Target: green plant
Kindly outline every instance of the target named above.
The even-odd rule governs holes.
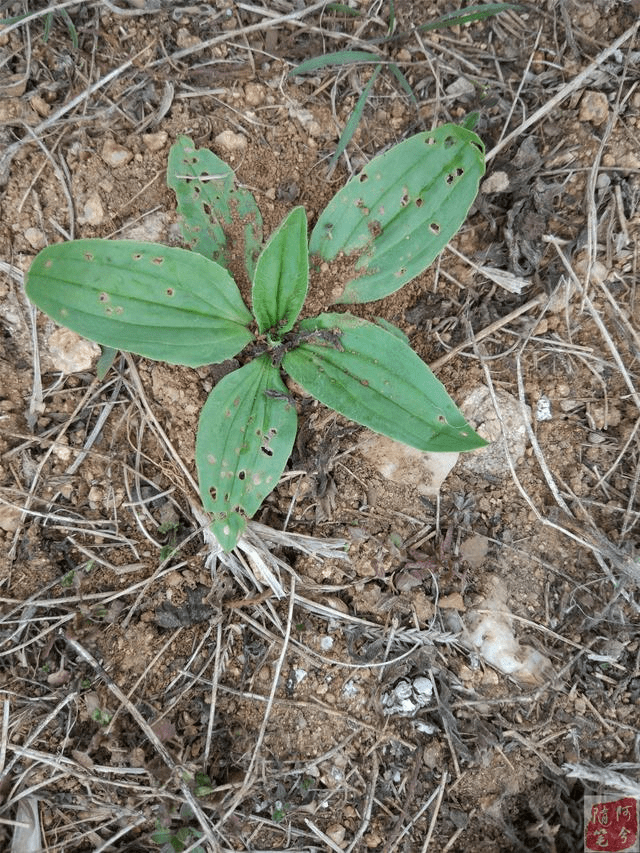
[[[348,145],[357,128],[376,81],[383,69],[388,69],[416,109],[418,109],[418,102],[409,82],[396,62],[392,60],[384,51],[384,47],[410,37],[414,37],[415,32],[422,33],[466,24],[483,20],[509,10],[517,10],[523,8],[520,4],[506,3],[490,3],[474,5],[447,13],[429,22],[417,26],[410,32],[396,32],[395,5],[394,0],[390,0],[389,8],[388,31],[386,37],[369,39],[369,43],[378,52],[347,49],[311,57],[293,68],[289,73],[289,77],[320,71],[330,67],[352,67],[358,65],[373,65],[373,70],[359,96],[352,112],[343,129],[329,164],[329,173],[334,169],[335,164]],[[354,17],[362,17],[363,13],[342,4],[330,4],[326,9]]]
[[[184,803],[179,810],[173,810],[156,821],[156,828],[151,837],[152,841],[163,846],[163,850],[181,853],[202,837],[203,833],[200,829],[186,824],[194,819],[193,811],[188,804]],[[193,776],[189,773],[183,774],[183,778],[191,787],[195,796],[199,798],[208,796],[215,790],[208,775],[197,771]],[[192,848],[192,853],[204,853],[204,849],[198,845]],[[180,823],[180,827],[171,827],[176,822]]]
[[[297,427],[296,408],[281,377],[282,370],[320,401],[360,424],[424,451],[465,451],[486,444],[469,426],[441,384],[410,347],[402,332],[387,322],[372,323],[347,313],[332,312],[297,321],[307,293],[310,266],[315,275],[334,261],[351,270],[334,303],[357,303],[376,300],[394,292],[425,269],[460,227],[475,196],[484,168],[484,147],[476,135],[464,127],[446,125],[432,132],[417,134],[375,158],[336,194],[319,218],[307,243],[307,218],[301,206],[291,211],[261,251],[262,225],[256,203],[248,191],[236,187],[232,170],[209,150],[195,148],[189,137],[180,137],[170,151],[167,182],[176,192],[184,237],[192,251],[140,242],[88,239],[49,246],[35,258],[27,275],[26,290],[30,300],[56,321],[101,344],[156,359],[196,367],[240,355],[245,363],[214,386],[201,412],[196,444],[196,462],[203,505],[212,515],[212,529],[224,550],[232,549],[259,506],[277,484],[292,449]],[[252,315],[244,304],[239,289],[224,265],[235,255],[241,256],[252,283]]]
[[[107,726],[111,720],[112,715],[107,712],[100,709],[101,708],[96,708],[91,715],[93,720],[97,722],[103,726]]]

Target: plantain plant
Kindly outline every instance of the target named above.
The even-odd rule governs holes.
[[[186,249],[126,240],[82,239],[48,246],[36,256],[27,275],[26,290],[31,301],[58,323],[105,346],[172,363],[196,367],[239,356],[243,364],[214,386],[201,412],[196,443],[196,460],[201,498],[212,519],[211,527],[224,550],[231,550],[285,468],[297,431],[296,407],[281,376],[284,372],[321,402],[362,425],[424,451],[466,451],[486,444],[469,426],[441,384],[411,348],[401,331],[388,323],[373,323],[339,311],[298,321],[307,292],[310,266],[318,271],[323,263],[347,258],[352,271],[335,302],[358,303],[384,298],[424,270],[462,225],[484,172],[484,146],[470,129],[449,125],[410,138],[375,158],[339,190],[318,219],[308,241],[306,213],[301,206],[292,210],[262,248],[262,221],[253,195],[235,183],[233,170],[207,149],[196,149],[190,138],[181,136],[169,151],[167,182],[176,194]],[[252,284],[252,313],[248,310],[226,265],[239,250]]]

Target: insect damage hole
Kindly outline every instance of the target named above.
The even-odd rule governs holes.
[[[429,230],[430,230],[432,234],[436,235],[436,236],[440,234],[440,226],[437,222],[433,222],[429,224]]]
[[[277,433],[277,428],[271,427],[267,432],[263,434],[260,449],[263,453],[269,457],[273,457],[273,451],[269,445],[272,439]]]
[[[211,498],[214,502],[217,500],[217,489],[214,487],[210,487],[209,490],[209,494]]]
[[[110,299],[109,295],[105,292],[101,292],[98,298],[100,302],[105,303],[109,301]]]
[[[151,262],[155,265],[159,266],[163,264],[165,259],[162,257],[158,256],[151,259]]]
[[[166,295],[170,297],[173,297],[175,292],[173,288],[167,288],[166,291]]]

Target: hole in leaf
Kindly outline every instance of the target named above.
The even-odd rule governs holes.
[[[447,136],[444,141],[444,146],[445,148],[449,148],[455,145],[456,139],[452,136]]]
[[[369,232],[373,238],[379,237],[382,233],[382,227],[380,222],[376,220],[373,220],[369,222],[368,221],[367,225]]]
[[[455,174],[457,177],[461,177],[464,173],[464,169],[462,167],[458,167],[455,171]]]
[[[246,473],[244,470],[240,470],[238,473],[238,479],[242,481],[244,481],[246,477]]]
[[[99,301],[103,303],[108,302],[110,297],[109,296],[106,292],[101,292],[99,296]]]
[[[229,494],[228,492],[224,494],[224,502],[227,503],[229,502],[230,496],[230,492]]]
[[[259,450],[269,457],[273,457],[273,452],[268,446],[264,445]]]
[[[172,288],[167,288],[166,293],[167,296],[172,297],[174,294],[174,289]]]
[[[400,202],[401,207],[405,207],[408,205],[409,201],[409,195],[408,191],[406,187],[404,187],[403,190],[402,196]]]
[[[368,178],[368,175],[364,172],[360,174],[359,179],[360,183],[364,183]]]
[[[212,206],[207,203],[203,203],[203,209],[204,213],[208,216],[211,216],[212,212],[212,208],[210,207]]]
[[[429,145],[433,145],[437,143],[436,142],[435,138],[431,137],[426,137],[425,142],[425,144]]]
[[[217,491],[215,487],[210,487],[209,492],[209,494],[211,498],[214,502],[217,500]]]
[[[143,256],[142,253],[135,253],[132,255],[132,259],[136,261],[140,260]]]
[[[417,199],[416,197],[415,204],[417,208],[423,207],[424,201],[422,198],[418,197]]]
[[[446,180],[445,178],[447,184],[450,185],[454,182],[455,178],[454,174],[450,173],[446,176]]]
[[[152,258],[151,262],[155,265],[162,265],[164,262],[164,258],[159,256],[157,257]]]
[[[439,235],[440,233],[440,225],[435,222],[431,222],[429,226],[429,230],[435,235]]]
[[[437,418],[438,422],[442,424],[446,424],[447,422],[445,416],[444,417],[441,413]]]

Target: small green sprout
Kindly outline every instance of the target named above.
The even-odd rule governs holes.
[[[326,313],[299,321],[311,274],[320,275],[324,264],[347,261],[351,269],[333,303],[360,303],[381,299],[423,272],[460,228],[476,195],[484,167],[484,145],[474,132],[453,124],[410,137],[374,159],[333,197],[307,238],[307,217],[302,206],[292,210],[262,249],[262,221],[252,194],[234,184],[234,172],[210,151],[196,148],[189,137],[180,137],[170,151],[167,182],[176,192],[184,239],[191,250],[125,240],[82,239],[48,246],[35,258],[27,275],[26,290],[31,301],[57,322],[102,345],[193,368],[240,356],[243,365],[214,386],[201,412],[196,442],[196,460],[202,504],[212,517],[211,528],[224,550],[234,549],[249,520],[277,484],[289,457],[297,430],[297,410],[281,374],[285,373],[321,402],[366,427],[423,451],[468,451],[487,443],[471,428],[436,377],[410,347],[406,335],[386,321],[370,322],[343,311]],[[252,284],[252,313],[248,310],[226,266],[233,257],[241,257]]]
[[[68,588],[72,586],[74,581],[75,575],[75,570],[71,570],[65,574],[60,580],[60,585],[64,588]]]
[[[97,722],[102,726],[106,726],[110,723],[111,719],[111,715],[109,713],[98,708],[96,708],[91,715],[93,720]]]

